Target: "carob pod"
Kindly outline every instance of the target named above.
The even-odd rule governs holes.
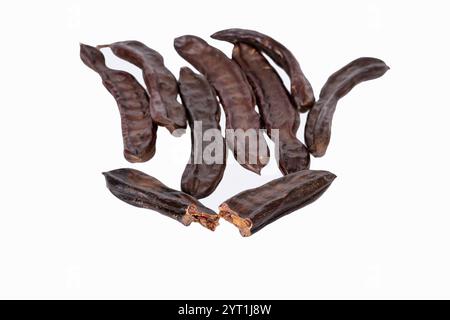
[[[178,221],[187,226],[193,222],[197,222],[210,230],[214,231],[218,224],[219,216],[212,210],[206,207],[193,197],[185,193],[170,188],[165,185],[155,178],[137,170],[131,169],[118,169],[103,173],[106,180],[107,186],[111,193],[121,200],[136,207],[151,209]]]
[[[144,44],[138,41],[131,40],[127,41],[116,42],[108,45],[103,45],[97,46],[98,48],[109,47],[115,55],[133,64],[142,69],[145,83],[151,99],[150,108],[152,118],[158,125],[166,127],[171,133],[180,135],[181,131],[173,132],[177,129],[186,129],[186,117],[185,110],[181,104],[177,101],[178,90],[176,78],[165,66],[163,57],[156,51],[148,47]]]
[[[94,47],[83,44],[80,44],[80,56],[82,61],[90,68],[97,72],[100,76],[105,87],[109,91],[116,101],[120,112],[124,150],[124,157],[130,162],[144,162],[152,158],[155,153],[155,147],[157,126],[153,122],[150,114],[149,103],[149,98],[145,90],[132,75],[124,71],[114,70],[106,67],[104,55],[99,50]]]
[[[266,129],[269,136],[275,141],[272,133],[272,129],[278,130],[279,146],[279,154],[278,165],[281,171],[284,175],[310,168],[310,156],[308,150],[304,144],[296,138],[296,134],[300,121],[300,116],[292,102],[287,91],[282,82],[279,76],[262,54],[252,47],[243,43],[238,43],[234,46],[233,53],[233,58],[240,66],[246,75],[250,83],[254,90],[258,107]]]
[[[191,69],[184,67],[180,69],[179,83],[180,93],[182,100],[187,112],[188,123],[191,129],[191,151],[190,162],[187,164],[181,179],[181,190],[199,199],[210,195],[216,188],[222,179],[226,164],[226,147],[224,139],[221,135],[220,130],[220,108],[214,90],[203,76],[199,74],[195,74]],[[209,163],[212,159],[204,159],[203,155],[210,143],[219,143],[219,141],[210,142],[205,140],[204,133],[208,130],[217,130],[216,133],[220,138],[222,147],[221,154],[214,155],[221,159],[216,163]],[[198,131],[197,125],[201,125],[201,132],[194,132],[195,127]]]
[[[271,181],[257,188],[247,190],[240,193],[229,199],[219,206],[220,216],[237,226],[242,236],[249,236],[260,230],[267,225],[284,216],[313,202],[321,196],[331,184],[336,177],[333,173],[325,171],[302,170]]]
[[[310,152],[316,157],[320,157],[325,154],[330,141],[332,120],[338,100],[346,95],[353,87],[362,82],[378,78],[382,76],[389,68],[382,60],[374,58],[363,57],[355,60],[345,66],[330,76],[320,92],[319,100],[315,104],[308,114],[305,130],[305,142]]]
[[[215,39],[227,41],[235,44],[239,42],[246,43],[265,53],[277,64],[282,68],[283,68],[290,78],[291,84],[291,95],[299,111],[304,112],[308,111],[313,105],[315,100],[313,90],[311,85],[303,73],[297,60],[293,54],[283,45],[269,36],[256,31],[243,29],[234,28],[224,30],[214,33],[211,37]]]
[[[228,134],[226,134],[228,145],[232,150],[236,159],[239,161],[238,152],[244,151],[245,155],[245,161],[240,161],[242,166],[247,169],[259,174],[262,168],[267,164],[269,151],[263,136],[259,133],[260,125],[260,118],[255,109],[255,103],[252,90],[244,74],[237,64],[226,56],[223,52],[211,46],[204,40],[196,36],[186,35],[175,39],[174,46],[177,52],[203,74],[216,90],[226,115],[226,128],[235,130],[240,129],[245,132],[249,129],[255,130],[257,140],[257,144],[256,148],[250,148],[249,144],[242,140],[234,139]]]

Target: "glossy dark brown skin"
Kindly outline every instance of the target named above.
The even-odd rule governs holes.
[[[330,141],[332,121],[335,110],[339,99],[346,95],[353,87],[362,82],[378,78],[385,74],[389,68],[381,59],[371,58],[364,57],[353,61],[330,76],[321,91],[319,99],[309,113],[308,116],[305,129],[305,142],[310,152],[316,157],[320,157],[325,154]]]
[[[163,57],[156,51],[137,41],[127,41],[117,42],[107,45],[102,45],[97,47],[109,47],[115,55],[133,64],[142,69],[145,83],[151,99],[150,109],[153,120],[159,125],[165,127],[172,133],[177,129],[182,129],[186,128],[186,117],[185,110],[181,104],[177,101],[178,89],[176,79],[172,73],[165,67]]]
[[[121,118],[122,132],[124,148],[124,157],[130,162],[144,162],[152,158],[155,153],[156,132],[157,126],[153,122],[150,113],[148,96],[145,90],[132,75],[124,71],[110,69],[106,66],[103,54],[97,49],[88,45],[80,44],[80,55],[81,59],[88,67],[97,72],[100,76],[104,85],[117,102]]]
[[[131,169],[119,169],[103,173],[105,177],[108,189],[118,198],[123,201],[134,206],[142,208],[151,209],[178,221],[187,226],[196,221],[213,232],[218,224],[219,216],[212,210],[206,207],[193,197],[180,191],[174,190],[168,187],[155,178],[137,170]]]
[[[266,129],[269,136],[273,139],[272,130],[277,128],[279,136],[279,154],[278,165],[281,171],[284,175],[309,168],[310,160],[310,156],[308,150],[304,144],[296,138],[296,134],[300,121],[300,117],[288,94],[279,76],[269,63],[257,49],[243,43],[237,43],[233,50],[233,58],[239,65],[246,75],[255,93],[257,104]]]
[[[237,64],[226,56],[223,52],[211,46],[201,38],[194,36],[186,35],[175,39],[174,44],[176,51],[206,77],[210,84],[215,88],[225,112],[227,129],[241,129],[245,131],[249,129],[260,130],[260,118],[255,109],[255,102],[252,90],[245,76]],[[240,164],[247,169],[259,174],[262,168],[267,164],[269,152],[265,141],[262,135],[259,135],[259,148],[253,152],[247,144],[231,141],[227,134],[228,146],[234,145],[233,152],[236,159],[239,150],[245,150],[245,163]],[[256,161],[251,161],[251,159],[256,159]]]
[[[181,97],[184,105],[187,111],[188,122],[191,129],[191,154],[190,161],[187,165],[182,176],[181,185],[181,190],[199,199],[203,198],[211,194],[216,188],[222,179],[226,164],[226,145],[223,137],[221,137],[223,149],[220,163],[215,163],[209,164],[204,161],[202,153],[211,142],[202,140],[203,134],[206,130],[213,129],[220,131],[220,108],[214,90],[203,76],[199,74],[195,74],[191,69],[185,67],[180,69],[179,84]],[[194,137],[194,121],[201,122],[202,129],[202,137]],[[194,161],[200,159],[201,163]],[[198,159],[194,158],[197,153]],[[199,138],[202,141],[195,141]],[[203,147],[200,150],[199,146]]]
[[[235,29],[227,29],[214,33],[211,37],[215,39],[227,41],[235,44],[239,42],[246,43],[265,53],[276,63],[289,75],[291,83],[291,95],[299,111],[304,112],[308,111],[313,105],[315,100],[313,90],[311,85],[303,73],[297,60],[293,54],[282,44],[268,36],[259,32],[251,30],[241,29],[233,28]]]
[[[260,187],[244,191],[227,200],[219,207],[220,211],[219,215],[239,228],[240,232],[242,236],[249,236],[253,234],[274,221],[311,203],[320,197],[331,184],[336,177],[334,174],[326,171],[320,171],[304,170],[281,177],[270,182]]]

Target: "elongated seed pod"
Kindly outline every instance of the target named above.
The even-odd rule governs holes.
[[[240,139],[235,135],[226,134],[226,138],[229,146],[233,152],[235,157],[242,166],[247,169],[259,174],[261,170],[268,162],[268,147],[262,135],[259,131],[260,127],[260,118],[255,109],[255,102],[252,90],[245,76],[236,63],[219,50],[211,46],[201,38],[194,36],[186,35],[175,39],[174,46],[177,52],[203,74],[215,89],[218,95],[226,115],[226,129],[233,129],[236,134],[243,132],[235,131],[239,129],[245,133],[252,134],[250,143],[246,143],[245,138]],[[245,160],[241,156],[244,152]]]
[[[102,53],[94,47],[83,44],[80,44],[80,58],[87,66],[99,74],[105,87],[109,91],[116,101],[120,112],[124,150],[124,157],[130,162],[144,162],[152,158],[155,153],[155,147],[157,126],[153,122],[150,113],[148,96],[145,90],[132,75],[124,71],[114,70],[107,67],[105,63],[105,59]]]
[[[145,83],[151,99],[150,109],[152,118],[158,125],[166,127],[172,133],[181,133],[182,131],[173,132],[177,129],[182,129],[186,128],[186,116],[184,108],[177,100],[178,90],[176,78],[165,66],[163,57],[156,51],[148,47],[144,44],[138,41],[125,41],[117,42],[107,45],[100,45],[99,48],[105,47],[109,47],[115,55],[133,64],[142,69]]]
[[[289,75],[291,83],[291,95],[299,111],[304,112],[308,111],[313,105],[315,100],[312,87],[303,73],[297,60],[293,54],[282,44],[270,37],[257,31],[233,28],[224,30],[214,33],[211,37],[215,39],[236,43],[240,42],[248,44],[264,52]]]
[[[389,68],[383,61],[375,58],[370,58],[365,57],[354,60],[330,76],[321,91],[319,99],[309,113],[307,119],[305,130],[305,142],[310,152],[316,157],[320,157],[325,154],[330,141],[332,121],[335,110],[339,99],[346,95],[353,87],[362,82],[378,78],[382,76]]]
[[[216,188],[222,179],[226,164],[226,148],[224,139],[221,134],[219,120],[220,122],[220,108],[214,90],[203,76],[199,74],[195,74],[191,69],[184,67],[180,69],[179,84],[181,97],[184,105],[187,111],[188,122],[191,130],[191,154],[189,163],[187,164],[181,179],[181,190],[199,199],[203,198],[211,194]],[[212,143],[216,146],[212,150],[214,154],[214,159],[205,159],[212,154],[206,153],[208,146]],[[207,140],[204,133],[215,133],[213,142]]]
[[[220,205],[220,210],[219,215],[236,226],[239,230],[242,236],[250,236],[272,222],[311,203],[320,197],[332,183],[336,176],[330,172],[324,171],[303,170],[298,172],[292,173],[277,179],[271,181],[257,188],[246,190],[232,197]]]
[[[193,197],[180,191],[174,190],[168,187],[155,178],[137,170],[131,169],[118,169],[103,173],[106,180],[107,186],[111,193],[121,200],[134,206],[142,208],[151,209],[178,221],[187,226],[196,221],[213,232],[218,224],[219,216],[212,210],[206,207]]]
[[[238,43],[234,46],[233,53],[233,58],[239,65],[246,75],[255,93],[256,101],[266,129],[269,136],[278,146],[279,156],[278,165],[282,173],[286,174],[303,170],[309,168],[310,158],[308,150],[304,144],[296,138],[296,134],[300,121],[300,116],[292,102],[287,91],[282,82],[279,76],[266,59],[254,48],[243,43]],[[277,135],[271,133],[275,128]]]

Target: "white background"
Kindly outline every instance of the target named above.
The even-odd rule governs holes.
[[[62,1],[2,1],[0,5],[1,49],[1,103],[0,298],[236,298],[450,298],[449,121],[449,1],[225,1],[129,1],[124,2]],[[173,38],[185,34],[199,35],[228,54],[233,46],[208,38],[213,32],[230,27],[255,29],[273,36],[296,54],[317,95],[330,74],[357,57],[372,56],[383,59],[392,68],[384,77],[358,86],[339,103],[334,120],[331,144],[325,157],[312,160],[312,168],[329,170],[339,176],[325,195],[315,203],[282,219],[249,238],[242,238],[233,226],[223,221],[215,233],[194,225],[187,227],[154,212],[130,206],[113,197],[106,188],[101,172],[121,167],[132,167],[154,175],[171,187],[177,188],[190,150],[189,134],[179,138],[171,137],[165,129],[159,129],[156,156],[148,163],[132,165],[123,159],[119,115],[115,103],[94,72],[83,65],[79,58],[79,42],[95,45],[129,39],[141,40],[164,55],[167,66],[178,76],[179,67],[188,64],[173,50]],[[260,176],[244,170],[230,156],[224,179],[214,194],[203,201],[214,209],[224,200],[241,190],[259,185],[281,175],[272,159]],[[142,82],[139,70],[106,52],[109,66],[129,70]]]

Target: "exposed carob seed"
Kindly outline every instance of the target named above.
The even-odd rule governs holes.
[[[250,144],[243,139],[235,139],[237,137],[226,134],[228,145],[233,151],[235,158],[239,160],[238,153],[244,151],[245,161],[241,161],[241,165],[245,168],[259,174],[262,168],[267,164],[269,151],[266,143],[259,131],[260,127],[260,118],[255,109],[255,103],[252,90],[244,74],[237,64],[226,56],[223,52],[211,46],[201,38],[194,36],[186,35],[175,39],[174,46],[177,52],[203,74],[215,89],[219,97],[225,112],[226,118],[226,128],[236,130],[240,129],[244,131],[251,130],[256,134],[255,139],[256,144],[255,148],[250,148]]]
[[[212,210],[206,207],[193,197],[185,193],[171,189],[155,178],[137,170],[131,169],[118,169],[103,173],[105,177],[108,189],[119,199],[134,206],[142,208],[151,209],[178,221],[187,226],[193,222],[197,222],[210,230],[214,231],[218,224],[219,216]]]
[[[315,98],[312,87],[303,73],[297,60],[293,54],[283,45],[277,41],[266,35],[256,31],[250,30],[233,28],[224,30],[214,33],[211,37],[215,39],[227,41],[233,43],[243,42],[257,48],[267,54],[276,63],[289,75],[291,83],[291,94],[299,111],[304,112],[308,111],[313,106]]]
[[[100,45],[98,48],[109,47],[115,55],[133,64],[142,69],[145,83],[151,99],[150,108],[152,118],[158,125],[166,127],[172,134],[177,129],[183,129],[186,128],[186,116],[184,108],[177,100],[178,90],[176,78],[165,66],[163,57],[156,51],[148,47],[144,44],[138,41],[125,41],[117,42],[107,45]],[[177,135],[182,131],[177,130]]]
[[[184,171],[181,182],[181,190],[199,199],[210,195],[216,188],[222,179],[226,164],[226,147],[224,139],[220,133],[220,108],[214,90],[203,76],[199,74],[195,74],[191,69],[184,67],[180,69],[179,84],[181,97],[184,105],[187,111],[188,122],[191,129],[191,154],[190,161],[187,165]],[[203,155],[210,142],[222,147],[218,163],[209,163],[209,160],[215,159],[204,159]],[[221,141],[205,141],[204,133],[208,130],[217,130],[216,132],[220,137]],[[196,136],[194,130],[195,122],[201,126],[201,136]]]
[[[250,83],[254,90],[258,107],[266,129],[268,134],[273,140],[272,131],[274,129],[278,130],[279,146],[279,154],[278,165],[281,171],[284,175],[294,172],[300,171],[309,168],[310,160],[310,156],[308,150],[304,144],[296,138],[296,134],[300,121],[300,117],[290,98],[288,93],[276,71],[272,68],[268,61],[254,48],[243,43],[237,43],[233,50],[233,58],[240,66],[246,75]]]
[[[332,120],[338,100],[346,95],[353,87],[362,82],[378,78],[382,76],[389,68],[382,60],[374,58],[368,58],[364,57],[355,60],[345,66],[330,76],[320,92],[319,100],[315,104],[308,114],[305,130],[305,142],[310,152],[316,157],[320,157],[325,154],[330,141]]]
[[[150,114],[149,103],[149,98],[145,90],[133,76],[127,72],[111,69],[106,66],[104,56],[99,50],[94,47],[83,44],[80,44],[80,58],[87,66],[99,74],[105,87],[109,91],[116,101],[120,112],[124,150],[124,157],[130,162],[144,162],[152,158],[155,152],[156,133],[157,127],[153,122]]]
[[[237,226],[242,236],[249,236],[260,230],[267,225],[288,214],[311,203],[320,197],[332,183],[336,176],[330,172],[324,171],[303,170],[281,177],[259,187],[241,192],[220,205],[220,216]]]

